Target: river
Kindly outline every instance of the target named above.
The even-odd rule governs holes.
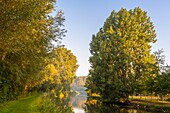
[[[74,111],[74,113],[150,113],[152,112],[143,111],[134,109],[120,108],[114,108],[111,106],[101,106],[91,107],[85,111],[85,107],[87,108],[85,105],[87,99],[87,95],[85,95],[84,91],[83,93],[81,92],[80,94],[75,96],[71,98],[71,101],[72,107]]]
[[[79,92],[81,93],[80,94],[75,96],[72,98],[71,97],[71,102],[74,112],[75,113],[85,113],[84,109],[85,107],[85,103],[87,99],[87,97],[86,92],[81,91],[84,93]]]

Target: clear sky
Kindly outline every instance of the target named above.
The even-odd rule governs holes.
[[[64,15],[66,20],[64,24],[65,25],[65,29],[68,31],[65,38],[63,39],[63,43],[68,49],[72,50],[73,54],[76,56],[78,61],[79,67],[77,71],[77,76],[84,76],[88,75],[88,70],[90,69],[89,58],[90,54],[89,49],[89,44],[91,40],[92,36],[92,34],[96,34],[103,25],[106,19],[110,14],[113,10],[118,11],[122,8],[130,9],[134,9],[135,7],[139,7],[148,12],[148,16],[150,16],[151,20],[154,24],[157,35],[157,37],[158,41],[153,46],[153,51],[163,48],[165,56],[166,56],[166,63],[170,64],[170,54],[169,50],[170,46],[170,0],[57,0],[57,8],[55,9],[61,9],[64,13]]]

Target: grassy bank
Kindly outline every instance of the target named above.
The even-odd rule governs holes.
[[[0,113],[38,113],[37,108],[40,104],[41,100],[41,94],[37,93],[34,93],[28,96],[15,101],[11,101],[7,102],[2,106],[0,108]]]
[[[170,107],[170,101],[160,100],[160,98],[159,97],[151,96],[153,97],[149,96],[132,96],[134,97],[129,97],[132,102],[133,103],[144,104],[156,106],[163,106]]]
[[[73,113],[72,108],[68,103],[66,98],[62,100],[59,99],[61,98],[56,98],[53,93],[47,92],[49,93],[33,93],[26,97],[19,99],[20,100],[10,101],[6,102],[3,106],[1,104],[0,107],[0,113]]]
[[[170,112],[170,102],[168,101],[161,101],[156,97],[151,97],[153,98],[143,96],[141,97],[136,97],[138,96],[131,98],[131,107],[136,109],[147,110],[145,111],[160,112]]]

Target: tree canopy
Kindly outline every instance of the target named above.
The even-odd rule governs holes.
[[[139,86],[143,85],[148,76],[153,76],[156,74],[155,69],[155,58],[151,51],[152,44],[156,42],[156,35],[153,24],[145,11],[138,7],[133,10],[127,10],[123,8],[120,11],[116,12],[113,10],[110,16],[106,20],[103,27],[99,31],[97,34],[92,36],[92,40],[90,44],[90,50],[91,56],[89,60],[91,64],[91,69],[90,69],[88,78],[89,82],[86,84],[89,90],[89,92],[96,93],[100,95],[102,101],[111,101],[116,102],[121,100],[126,101],[129,95],[133,93],[138,91]]]
[[[29,90],[37,85],[42,84],[45,76],[42,73],[43,69],[48,65],[47,59],[51,58],[51,54],[55,47],[54,42],[58,44],[65,35],[66,30],[63,27],[63,23],[65,20],[62,11],[57,11],[55,16],[50,14],[54,11],[54,6],[56,2],[55,0],[15,0],[14,2],[2,0],[0,4],[0,36],[0,102],[8,100],[16,99],[20,95],[28,92]],[[67,68],[70,74],[74,74],[74,72],[71,73],[70,70],[73,71],[69,68]],[[71,75],[70,75],[71,81],[72,81]],[[62,54],[67,54],[66,52]],[[58,61],[59,63],[63,62]]]
[[[70,86],[75,78],[76,77],[76,73],[75,73],[78,67],[77,62],[76,56],[73,55],[70,50],[67,49],[63,47],[57,47],[59,48],[55,48],[50,54],[50,56],[48,60],[47,58],[47,63],[48,65],[42,70],[41,74],[45,75],[44,76],[43,85],[43,87],[48,87],[44,89],[48,89],[53,90],[60,92],[59,91],[64,93],[69,92]]]

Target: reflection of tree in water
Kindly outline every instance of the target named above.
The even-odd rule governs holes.
[[[56,102],[56,106],[60,109],[60,113],[74,113],[72,107],[70,103],[70,99],[68,98],[63,98],[62,100],[58,99],[56,99],[55,104]]]
[[[42,113],[74,113],[73,110],[73,109],[70,103],[70,99],[67,97],[62,98],[62,99],[55,97],[54,96],[52,93],[48,93],[43,97],[42,98],[44,99],[40,99],[43,101],[41,101],[42,105],[37,109]]]
[[[89,98],[87,102],[86,101],[86,106],[85,111],[88,113],[150,113],[148,112],[139,110],[126,108],[121,107],[116,105],[110,104],[103,104],[98,101],[96,103],[96,100],[91,100],[93,99],[89,100]]]
[[[82,110],[85,106],[86,98],[85,96],[76,96],[71,99],[73,109],[74,108],[82,108]]]
[[[109,106],[107,106],[95,104],[96,105],[88,105],[86,106],[86,110],[85,111],[89,113],[113,113],[113,110],[111,109],[114,109]],[[116,112],[115,109],[114,112]]]

